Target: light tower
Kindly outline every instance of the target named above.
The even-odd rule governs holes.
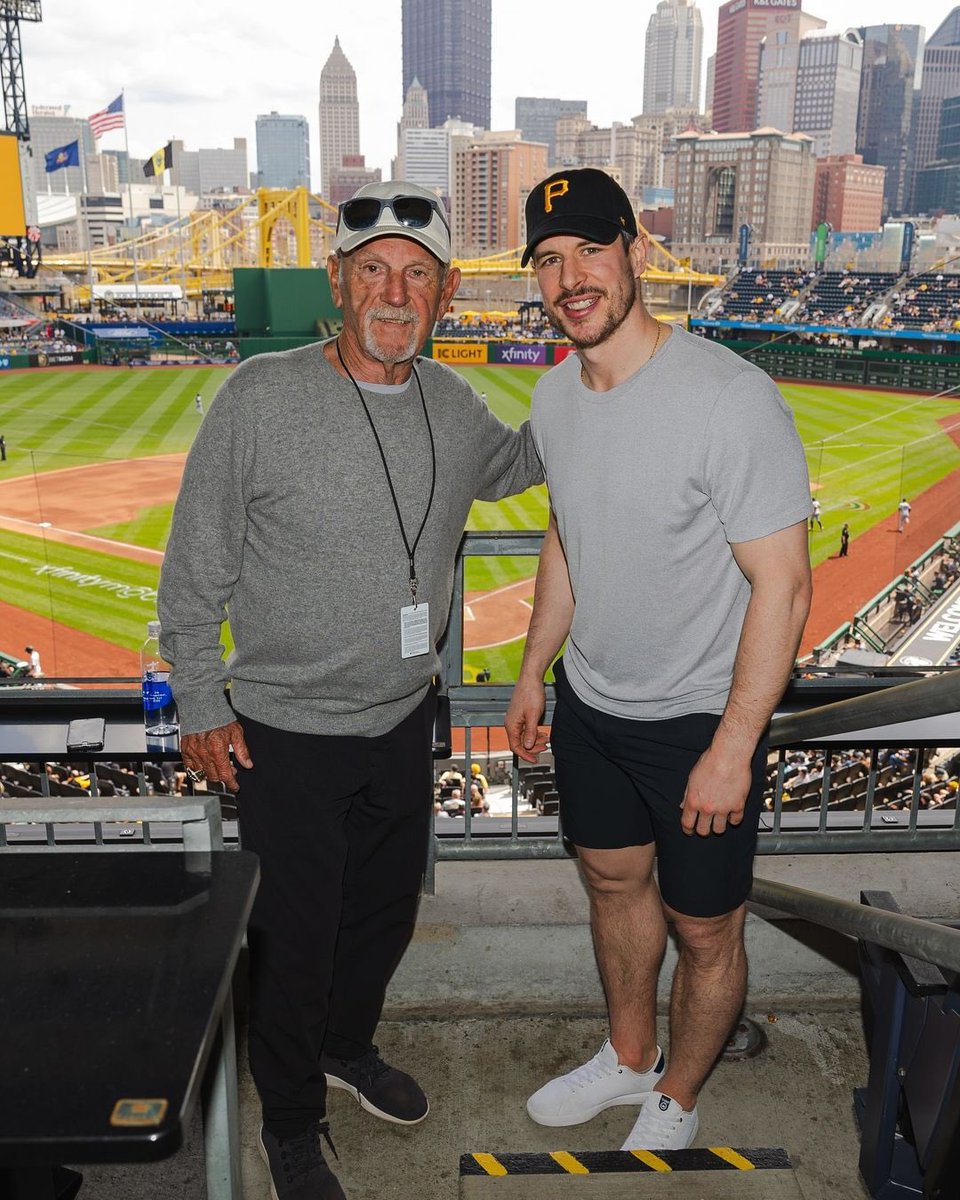
[[[20,21],[37,22],[42,21],[41,0],[0,0],[0,84],[2,88],[4,111],[4,131],[14,133],[23,141],[29,140],[29,128],[24,83],[20,30]]]
[[[42,20],[40,0],[0,0],[0,87],[3,97],[3,123],[0,127],[0,267],[34,278],[40,264],[40,232],[38,227],[27,228],[23,197],[21,143],[27,143],[30,137],[25,93],[20,33],[20,21],[38,22]]]

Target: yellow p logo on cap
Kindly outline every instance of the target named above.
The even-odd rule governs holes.
[[[569,189],[569,181],[566,179],[558,179],[547,184],[544,189],[544,210],[548,213],[553,211],[553,200],[566,194]]]

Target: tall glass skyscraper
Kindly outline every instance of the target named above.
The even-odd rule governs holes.
[[[438,127],[449,117],[459,118],[483,129],[489,129],[491,113],[491,0],[402,0],[403,96],[416,77],[428,94],[430,127]]]
[[[924,29],[917,25],[886,24],[862,27],[859,31],[864,45],[858,120],[857,149],[866,163],[886,166],[883,213],[885,218],[908,211],[912,181],[923,55]]]
[[[256,136],[258,183],[261,187],[288,189],[299,187],[310,187],[309,131],[306,117],[297,115],[283,115],[273,112],[267,115],[258,115],[256,122]]]
[[[942,157],[939,142],[939,135],[944,101],[960,96],[960,8],[954,8],[929,39],[923,53],[923,62],[916,135],[916,169],[920,170]]]

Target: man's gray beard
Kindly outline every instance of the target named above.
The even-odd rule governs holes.
[[[387,350],[378,342],[375,328],[377,320],[388,319],[394,320],[405,315],[403,310],[372,310],[366,314],[363,329],[363,342],[365,351],[371,358],[384,364],[394,364],[412,359],[419,352],[420,346],[415,318],[411,323],[407,340],[400,348]]]

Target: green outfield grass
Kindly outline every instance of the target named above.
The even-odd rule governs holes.
[[[0,431],[6,438],[9,459],[0,468],[0,479],[91,463],[187,451],[201,421],[192,401],[199,390],[208,403],[230,368],[159,368],[150,370],[40,370],[0,376]],[[824,530],[811,534],[811,555],[814,565],[837,551],[841,524],[847,520],[854,538],[893,512],[902,494],[911,500],[960,465],[960,449],[936,422],[953,415],[960,424],[960,400],[787,383],[780,388],[793,410],[806,451],[812,483],[823,506]],[[145,598],[156,588],[158,569],[116,555],[80,550],[25,535],[0,532],[0,587],[3,599],[131,649],[139,644],[146,619],[153,615],[153,601]],[[528,415],[530,393],[542,369],[491,367],[460,370],[505,421],[516,427]],[[544,487],[496,504],[475,503],[468,522],[471,530],[545,528],[548,509]],[[165,547],[172,505],[153,505],[148,495],[135,520],[87,530],[100,536],[157,549]],[[470,559],[465,580],[468,592],[489,591],[524,578],[534,578],[536,563],[531,557]],[[522,639],[509,645],[467,654],[466,673],[489,666],[495,680],[514,679],[522,650]],[[105,583],[77,583],[81,576],[95,577]],[[50,575],[53,566],[66,573]]]

